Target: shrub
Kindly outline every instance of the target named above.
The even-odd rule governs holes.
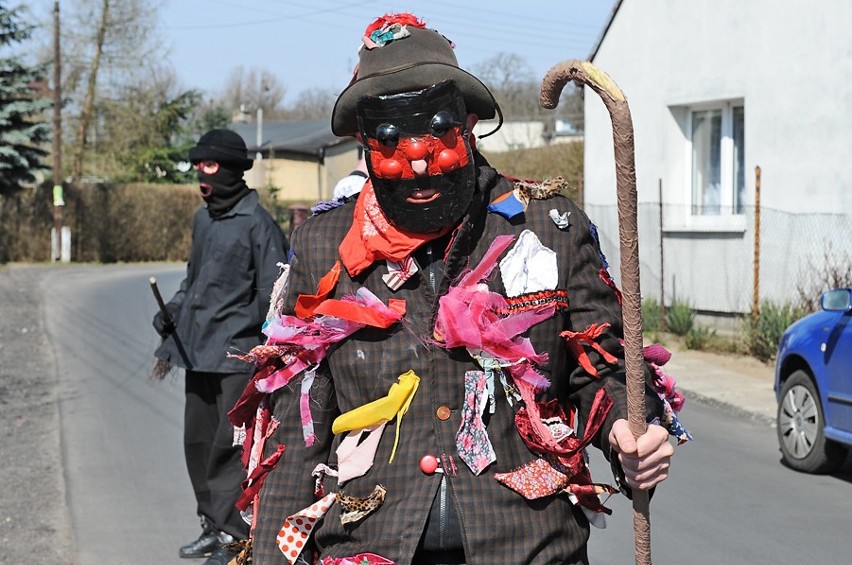
[[[192,216],[202,202],[196,185],[83,183],[66,187],[62,221],[71,231],[71,260],[77,262],[186,261],[190,246]],[[7,197],[0,197],[0,263],[10,261],[37,262],[50,260],[50,234],[53,223],[52,193],[50,184],[46,183],[40,187]],[[286,230],[289,220],[287,216],[290,202],[276,199],[271,191],[260,190],[261,202]]]
[[[542,180],[561,176],[569,185],[565,195],[577,201],[578,195],[578,182],[583,173],[583,157],[584,145],[582,141],[566,143],[556,143],[548,146],[536,148],[527,148],[502,152],[484,153],[485,157],[492,166],[500,172],[516,178]]]
[[[642,315],[643,331],[650,333],[656,333],[661,331],[661,307],[659,302],[654,298],[647,298],[642,300]]]
[[[751,315],[743,326],[745,335],[744,340],[748,353],[760,360],[765,362],[774,359],[781,336],[787,327],[807,313],[803,306],[794,306],[789,303],[779,304],[769,300],[761,301],[760,309],[757,316]]]
[[[665,319],[668,330],[678,336],[686,336],[693,327],[694,323],[695,313],[690,304],[686,302],[675,300],[672,305],[667,308]]]
[[[807,268],[800,275],[796,288],[798,300],[793,307],[806,313],[814,312],[819,309],[819,298],[824,291],[834,288],[852,287],[852,258],[849,253],[834,250],[831,241],[825,245],[821,260],[817,261],[809,259]]]
[[[697,326],[690,329],[685,336],[684,344],[687,349],[692,350],[707,350],[716,339],[716,330],[710,329],[706,327]]]

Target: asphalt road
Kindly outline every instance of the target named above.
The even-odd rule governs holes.
[[[78,266],[42,270],[39,276],[46,330],[57,369],[60,441],[68,512],[57,514],[69,518],[73,549],[57,558],[45,550],[33,563],[86,565],[97,564],[189,563],[176,557],[177,547],[198,534],[191,491],[183,462],[181,441],[182,375],[152,384],[148,379],[158,338],[149,325],[156,307],[148,286],[148,276],[156,275],[167,300],[183,275],[181,265],[158,265]],[[659,488],[651,503],[652,549],[655,564],[747,563],[751,565],[846,564],[852,551],[852,536],[848,535],[848,518],[852,513],[852,465],[848,461],[841,474],[809,477],[782,466],[772,427],[713,406],[690,402],[681,416],[697,440],[678,448],[670,479]],[[593,530],[590,551],[593,564],[632,564],[632,516],[628,500],[616,495],[606,504],[615,511],[606,530]],[[593,449],[593,477],[608,482],[609,471]],[[16,539],[2,538],[4,544],[39,533],[23,531]]]
[[[166,300],[173,294],[184,272],[181,266],[137,265],[102,267],[73,267],[52,272],[43,282],[46,328],[56,354],[59,383],[61,441],[67,494],[78,565],[172,563],[187,562],[176,557],[178,546],[195,538],[200,531],[182,452],[183,376],[177,373],[158,383],[147,378],[153,365],[153,352],[160,340],[149,324],[157,308],[148,283],[149,276],[156,275]]]
[[[831,476],[814,476],[795,472],[782,464],[773,427],[742,415],[723,411],[718,407],[689,402],[680,415],[695,439],[677,448],[669,479],[657,489],[650,504],[651,546],[654,562],[660,564],[839,565],[849,563],[852,543],[849,533],[849,518],[852,514],[852,465],[848,460],[841,472]],[[590,555],[594,564],[619,565],[633,563],[632,532],[632,510],[627,499],[618,495],[608,504],[614,511],[605,530],[592,531]],[[608,468],[599,464],[592,467],[594,477],[607,477]]]

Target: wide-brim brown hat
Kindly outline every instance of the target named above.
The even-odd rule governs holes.
[[[475,114],[481,119],[495,118],[497,103],[492,93],[478,78],[460,68],[451,44],[444,36],[434,30],[408,26],[409,35],[372,48],[363,45],[359,53],[359,65],[353,82],[339,95],[332,113],[332,132],[339,136],[354,136],[358,130],[356,115],[356,105],[363,96],[379,96],[420,90],[451,79],[460,90],[464,98],[467,111]]]

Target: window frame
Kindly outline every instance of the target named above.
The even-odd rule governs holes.
[[[743,175],[742,187],[738,187],[736,156],[735,132],[734,123],[735,109],[742,108],[743,146],[739,148],[743,155],[743,167],[745,163],[745,103],[743,99],[728,99],[689,105],[685,107],[685,177],[684,182],[686,203],[686,222],[689,227],[710,231],[740,231],[745,229],[745,176]],[[721,111],[721,122],[719,163],[720,171],[720,196],[718,213],[706,213],[696,212],[694,177],[695,158],[693,152],[694,146],[693,133],[694,117],[697,112]],[[739,202],[737,195],[738,190],[740,194]]]

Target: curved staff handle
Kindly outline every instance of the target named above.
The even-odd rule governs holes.
[[[557,106],[560,94],[569,80],[588,86],[601,97],[611,117],[613,132],[616,172],[623,303],[623,316],[628,405],[628,421],[633,434],[636,438],[645,432],[644,398],[645,380],[643,367],[641,306],[637,217],[637,200],[633,125],[627,101],[623,93],[608,75],[587,61],[569,60],[556,65],[548,71],[542,82],[540,102],[544,108],[552,109]],[[635,556],[637,565],[651,565],[649,505],[648,491],[634,489],[633,496]]]

